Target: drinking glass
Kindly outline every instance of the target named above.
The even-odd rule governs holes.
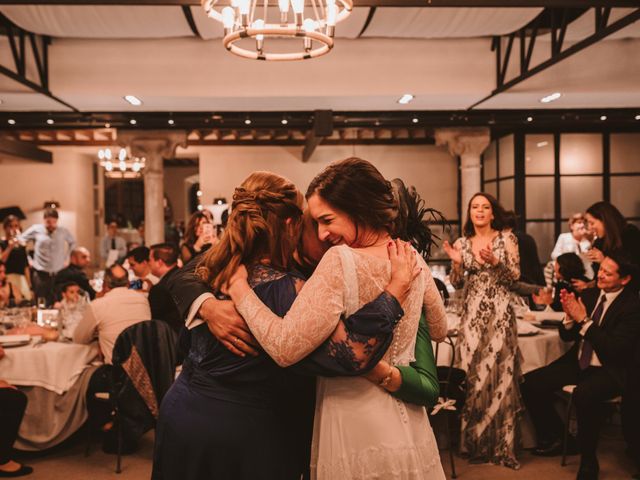
[[[44,297],[38,297],[37,300],[37,305],[38,309],[46,309],[46,298]]]

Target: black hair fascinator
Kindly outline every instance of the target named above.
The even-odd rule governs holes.
[[[410,243],[423,257],[427,261],[431,254],[431,247],[442,238],[434,233],[431,227],[432,223],[442,225],[443,234],[448,225],[446,219],[441,212],[435,209],[426,207],[424,201],[413,186],[407,188],[401,179],[397,178],[391,181],[394,195],[398,204],[398,216],[396,221],[395,236]]]

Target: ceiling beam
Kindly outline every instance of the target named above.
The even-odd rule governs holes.
[[[540,7],[591,7],[595,6],[608,7],[636,7],[638,4],[637,0],[427,0],[354,0],[354,6],[359,7],[423,7],[427,8],[438,7]],[[74,0],[47,0],[46,5],[124,5],[129,6],[136,5],[167,6],[195,6],[200,5],[200,0]],[[46,2],[34,0],[0,0],[0,5],[41,5]],[[224,5],[230,2],[223,0],[217,5]]]
[[[40,149],[32,143],[28,142],[5,139],[0,139],[0,156],[6,155],[10,156],[42,163],[52,163],[52,153],[44,150]]]
[[[603,23],[599,23],[595,33],[573,44],[565,50],[561,50],[562,42],[567,25],[563,23],[561,30],[559,34],[553,29],[552,34],[552,53],[548,59],[530,69],[520,69],[521,73],[508,81],[504,78],[511,54],[511,45],[517,32],[508,35],[509,40],[507,45],[508,51],[505,58],[501,59],[501,42],[503,37],[495,37],[492,48],[496,49],[497,59],[497,87],[489,94],[467,108],[471,110],[492,98],[508,90],[535,75],[553,66],[567,58],[583,50],[640,19],[640,8],[637,9],[607,26]],[[529,62],[522,57],[521,64]],[[529,41],[534,42],[536,37],[532,37]],[[522,34],[520,41],[524,41]],[[525,50],[521,49],[521,56]]]

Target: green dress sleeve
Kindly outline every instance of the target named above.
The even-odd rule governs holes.
[[[430,407],[436,404],[439,396],[439,385],[435,360],[430,336],[423,312],[419,323],[415,351],[415,361],[408,366],[397,366],[401,374],[402,382],[400,389],[392,394],[396,397],[406,402]]]

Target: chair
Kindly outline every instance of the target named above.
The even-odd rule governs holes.
[[[132,325],[120,333],[115,343],[112,358],[113,367],[110,391],[96,393],[95,397],[100,400],[109,402],[113,411],[117,446],[116,473],[121,473],[121,456],[124,429],[136,439],[155,426],[161,401],[173,382],[177,356],[176,335],[165,321],[149,320]],[[86,455],[90,450],[90,437],[87,444]]]
[[[448,413],[445,423],[445,432],[447,437],[451,469],[452,473],[452,478],[457,478],[453,450],[453,443],[452,430],[450,426],[451,418],[451,414],[457,415],[458,410],[455,405],[460,405],[464,403],[464,382],[466,378],[465,372],[460,369],[454,368],[455,358],[455,344],[452,336],[448,336],[441,344],[447,345],[451,348],[451,358],[448,366],[437,366],[437,370],[440,387],[441,396],[437,404],[431,411],[430,416],[435,416],[441,411]],[[440,351],[440,343],[436,343],[434,355],[437,365]]]
[[[566,466],[566,461],[569,432],[569,427],[573,404],[573,395],[576,385],[566,385],[562,388],[562,392],[568,396],[567,403],[568,401],[565,422],[565,427],[563,437],[562,455],[561,462],[561,466]],[[621,405],[622,401],[622,397],[618,396],[603,402],[606,404],[617,406]]]

